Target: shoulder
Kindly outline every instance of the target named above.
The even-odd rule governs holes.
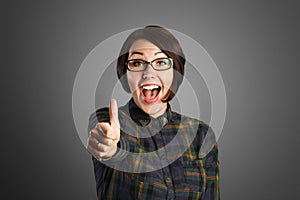
[[[109,108],[107,107],[102,107],[104,108],[100,108],[95,111],[95,112],[90,115],[89,119],[90,121],[96,119],[99,121],[97,122],[102,122],[109,121]]]
[[[91,113],[89,117],[89,130],[92,126],[93,127],[99,122],[110,122],[109,109],[109,107],[101,107],[103,108],[98,108],[95,112]],[[127,104],[118,108],[119,118],[121,118],[128,117],[129,115],[128,106]]]
[[[102,108],[98,109],[90,115],[89,120],[88,127],[88,131],[89,131],[95,127],[98,122],[108,122],[110,121],[109,112],[109,108],[107,107]]]
[[[206,123],[200,120],[173,112],[172,118],[176,125],[180,131],[179,132],[184,135],[185,135],[186,138],[194,138],[188,140],[193,141],[192,143],[194,147],[201,148],[201,153],[206,155],[208,152],[216,142],[215,134],[214,133],[211,127]]]
[[[172,111],[172,121],[176,123],[181,125],[181,127],[186,127],[200,129],[204,131],[206,131],[210,128],[208,124],[203,121],[202,121],[198,119],[194,118],[184,115],[180,114],[176,112]]]
[[[90,115],[90,120],[94,118],[97,118],[99,122],[104,122],[109,121],[109,107],[101,107],[103,108],[98,108],[95,112]],[[121,116],[125,115],[128,116],[129,114],[129,101],[128,103],[122,106],[118,107],[118,111],[119,117],[121,114]]]

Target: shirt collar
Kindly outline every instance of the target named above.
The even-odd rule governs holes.
[[[167,108],[166,112],[162,115],[156,118],[151,117],[150,115],[146,113],[141,109],[137,106],[132,97],[131,100],[129,102],[129,112],[130,116],[134,122],[135,121],[138,125],[142,126],[146,126],[152,121],[154,121],[159,120],[162,125],[163,126],[167,124],[170,120],[172,116],[172,113],[171,108],[169,103],[167,103]]]

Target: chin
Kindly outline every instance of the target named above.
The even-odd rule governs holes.
[[[139,98],[134,98],[135,102],[138,106],[140,108],[146,113],[152,116],[159,116],[159,115],[164,113],[166,108],[167,103],[161,101],[161,97],[160,97],[155,101],[150,103],[144,100],[143,95],[140,95]]]

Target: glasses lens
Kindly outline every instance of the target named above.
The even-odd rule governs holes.
[[[145,61],[136,59],[137,60],[130,60],[127,62],[127,66],[129,70],[134,71],[143,71],[144,69]]]
[[[169,69],[172,65],[171,59],[167,58],[160,58],[153,61],[153,66],[156,70],[160,70],[160,71]]]

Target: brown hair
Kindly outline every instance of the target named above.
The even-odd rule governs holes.
[[[127,69],[125,63],[128,59],[129,54],[129,50],[134,42],[139,39],[143,39],[147,40],[152,43],[156,46],[164,53],[169,57],[173,59],[173,69],[177,71],[177,72],[174,71],[173,81],[171,87],[169,91],[163,99],[164,103],[170,101],[175,95],[179,87],[182,82],[184,73],[185,57],[178,41],[169,31],[162,27],[154,25],[151,25],[137,30],[130,34],[124,43],[121,49],[117,62],[117,75],[120,80],[124,90],[130,93],[131,92],[129,87],[126,73]]]

